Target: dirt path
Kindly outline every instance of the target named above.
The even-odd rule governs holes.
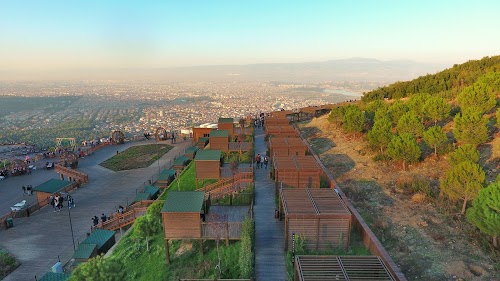
[[[367,144],[362,137],[355,138],[346,136],[327,121],[325,116],[299,126],[325,164],[332,172],[341,187],[362,215],[409,280],[500,280],[500,266],[484,253],[477,239],[471,238],[478,236],[474,229],[461,217],[438,210],[443,208],[435,204],[433,200],[406,194],[400,189],[398,184],[417,176],[423,177],[430,180],[432,186],[436,187],[438,178],[444,173],[448,164],[446,159],[428,159],[422,163],[410,167],[409,171],[402,171],[397,167],[372,160],[375,154],[367,148]],[[487,241],[481,241],[487,245]]]

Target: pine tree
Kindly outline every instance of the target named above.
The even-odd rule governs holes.
[[[393,136],[391,129],[392,129],[391,123],[390,119],[386,116],[380,116],[377,111],[377,114],[375,118],[375,122],[372,129],[367,133],[367,138],[369,142],[373,147],[378,147],[382,153],[391,140]]]
[[[396,127],[398,134],[407,133],[411,134],[416,137],[421,137],[423,133],[424,129],[424,127],[420,118],[412,111],[410,111],[402,116],[399,121]]]
[[[114,281],[120,281],[125,280],[125,272],[123,269],[123,265],[120,261],[116,259],[106,258],[102,255],[99,255],[80,265],[73,271],[69,280],[72,281],[86,281],[91,280]]]
[[[409,99],[407,104],[410,110],[415,112],[419,118],[423,120],[424,116],[425,118],[424,106],[427,101],[433,97],[430,94],[426,93],[416,93],[418,94],[413,94]]]
[[[457,114],[454,119],[454,129],[453,131],[455,138],[463,143],[475,145],[476,146],[487,141],[488,137],[487,120],[482,117],[482,113],[472,106],[471,108],[464,109],[462,113]]]
[[[463,89],[457,98],[459,104],[463,109],[468,108],[475,108],[481,113],[487,112],[493,108],[496,104],[496,97],[500,92],[500,72],[491,72],[481,77],[472,85]]]
[[[416,142],[415,138],[410,134],[405,133],[394,136],[388,146],[388,153],[391,158],[395,160],[403,160],[403,169],[406,170],[406,163],[412,163],[416,162],[419,158],[421,154],[420,148]]]
[[[437,122],[442,120],[448,117],[450,113],[451,107],[451,105],[446,102],[443,98],[439,97],[432,97],[425,102],[423,110],[424,112],[425,117],[428,118],[434,122],[434,124],[437,124]]]
[[[387,112],[388,108],[388,104],[382,100],[378,100],[368,103],[368,105],[366,107],[365,111],[367,119],[372,120],[374,120],[375,114],[378,110],[379,111]]]
[[[428,129],[428,130],[424,132],[424,140],[430,147],[434,148],[434,152],[435,156],[439,155],[437,154],[438,148],[443,146],[448,140],[447,136],[446,135],[441,126],[433,126]]]
[[[147,251],[149,251],[149,237],[151,237],[158,233],[161,229],[161,225],[157,219],[152,215],[147,215],[137,218],[134,224],[134,235],[138,238],[145,239],[146,241]]]
[[[476,198],[485,180],[485,173],[479,164],[469,161],[463,161],[449,169],[445,178],[441,180],[440,184],[442,192],[448,196],[452,200],[463,200],[463,203],[461,213],[464,214],[466,210],[466,206],[468,201]]]
[[[365,117],[363,112],[357,106],[353,105],[350,105],[345,107],[345,109],[342,121],[342,127],[346,133],[355,133],[362,132],[365,122]]]
[[[500,128],[500,108],[497,108],[496,113],[496,126]]]
[[[459,146],[456,150],[451,153],[450,154],[449,161],[452,166],[454,166],[464,161],[470,161],[476,163],[478,163],[479,159],[479,151],[472,145],[468,144],[464,144],[464,145]]]
[[[345,106],[338,106],[340,107],[336,107],[331,110],[329,116],[328,115],[328,120],[331,124],[332,123],[337,127],[341,125],[342,123],[343,115],[344,117]]]
[[[394,126],[396,126],[398,122],[403,115],[409,111],[409,109],[407,105],[402,101],[401,100],[397,100],[389,107],[388,112],[390,116]]]
[[[500,234],[500,182],[497,181],[491,184],[486,188],[480,190],[479,195],[472,203],[472,207],[468,208],[466,213],[468,221],[477,227],[483,232],[493,237],[493,244],[496,249],[498,246],[498,237]]]

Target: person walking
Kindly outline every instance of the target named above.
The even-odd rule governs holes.
[[[261,155],[259,154],[257,154],[256,159],[256,169],[259,169],[261,160]]]
[[[265,156],[264,159],[264,165],[266,171],[267,169],[269,160],[267,156]]]
[[[23,196],[26,195],[26,188],[23,184],[22,188],[23,192]]]
[[[102,223],[106,222],[107,218],[105,214],[103,212],[101,216],[101,221]]]

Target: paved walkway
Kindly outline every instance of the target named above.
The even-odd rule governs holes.
[[[269,170],[262,169],[255,169],[255,190],[256,196],[254,209],[255,227],[255,259],[256,263],[255,265],[256,281],[272,280],[277,281],[288,280],[286,271],[284,247],[284,222],[274,218],[275,206],[274,181],[269,178]],[[257,129],[255,136],[255,152],[265,156],[266,150],[266,144],[264,140],[264,134],[262,129]]]
[[[52,207],[46,206],[28,218],[15,219],[13,228],[6,230],[0,230],[0,245],[10,252],[23,264],[3,280],[7,281],[34,280],[35,274],[39,279],[57,260],[59,254],[64,262],[71,257],[73,250],[73,244],[71,234],[68,208],[54,214]],[[134,199],[137,188],[151,177],[158,169],[157,161],[147,168],[126,171],[114,172],[98,165],[102,161],[131,146],[139,144],[155,143],[154,141],[143,142],[104,147],[93,155],[84,158],[79,161],[79,170],[89,174],[90,182],[82,187],[72,192],[76,205],[71,211],[72,226],[75,239],[80,241],[90,229],[92,223],[91,219],[94,215],[107,214],[116,209],[118,205],[122,205]],[[15,178],[10,178],[0,183],[0,200],[8,203],[22,200],[23,196],[20,186],[24,184],[30,184],[34,186],[50,178],[50,171],[38,171],[32,175]],[[160,159],[160,167],[166,164],[181,153],[190,145],[190,141],[176,143],[174,148]],[[53,172],[53,179],[59,176]],[[10,195],[7,199],[4,195]]]

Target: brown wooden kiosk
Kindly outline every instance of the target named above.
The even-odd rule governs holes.
[[[273,137],[269,139],[269,148],[271,156],[290,156],[294,155],[299,156],[305,156],[308,149],[307,145],[303,142],[301,138],[287,138]]]
[[[40,207],[44,206],[50,203],[49,201],[49,197],[54,194],[60,192],[66,192],[72,189],[75,183],[68,181],[56,179],[51,179],[33,188],[36,193],[37,201]]]
[[[165,247],[167,264],[170,264],[168,240],[189,239],[199,239],[202,243],[202,225],[201,214],[204,213],[204,204],[205,192],[195,191],[173,191],[168,194],[162,209],[162,217],[165,240]]]
[[[390,274],[388,268],[380,258],[376,256],[329,256],[301,255],[295,257],[294,268],[294,281],[336,280],[355,281],[353,280],[388,281],[393,281],[397,280]]]
[[[218,130],[227,130],[230,136],[233,136],[234,134],[234,119],[232,118],[219,118],[218,121]]]
[[[229,148],[229,131],[225,130],[213,130],[210,134],[209,138],[210,148],[210,149],[215,150],[221,150],[227,152]]]
[[[219,179],[221,176],[221,164],[222,152],[219,150],[200,150],[196,155],[195,160],[194,158],[195,163],[196,179],[196,187],[198,190],[198,181],[208,179]]]
[[[166,188],[175,178],[177,172],[173,169],[165,169],[163,170],[162,170],[158,177],[157,182],[156,180],[156,185],[161,188]]]
[[[280,201],[279,209],[280,219],[285,218],[285,250],[288,250],[292,243],[293,235],[299,235],[304,241],[304,248],[311,250],[327,250],[333,247],[348,247],[350,238],[351,214],[347,207],[334,190],[329,188],[313,189],[280,188]]]
[[[208,138],[211,131],[215,129],[211,128],[203,127],[194,127],[192,128],[193,132],[193,141],[197,143],[200,138],[206,137]]]
[[[322,172],[321,168],[313,156],[309,156],[277,156],[273,157],[273,172],[276,183],[285,185],[291,187],[295,187],[302,188],[306,187],[315,188],[319,188],[321,184],[321,176]]]

